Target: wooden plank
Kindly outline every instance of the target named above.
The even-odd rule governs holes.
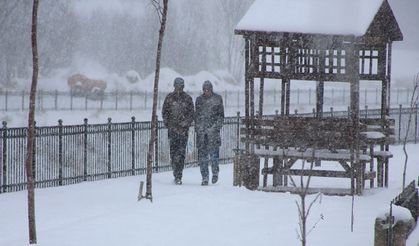
[[[391,118],[388,118],[384,120],[380,118],[360,118],[360,122],[367,125],[377,125],[381,126],[383,124],[383,120],[385,126],[395,126],[395,119]]]
[[[336,195],[341,196],[348,196],[352,194],[351,189],[341,188],[336,188],[310,187],[306,190],[308,194],[312,194],[321,193],[325,195],[329,195],[336,196]],[[268,192],[289,192],[295,194],[301,193],[301,188],[296,187],[280,186],[269,186],[265,187],[259,187],[258,190]]]
[[[340,161],[338,160],[347,161],[351,161],[355,157],[352,157],[350,151],[344,150],[331,151],[327,149],[318,149],[314,150],[314,154],[312,149],[301,150],[294,148],[285,149],[277,148],[276,150],[272,147],[268,147],[270,148],[265,148],[255,149],[255,153],[259,156],[266,157],[293,158],[307,160],[319,160]],[[371,160],[370,154],[363,154],[361,150],[360,155],[360,161],[367,162]]]
[[[349,178],[351,177],[351,173],[346,171],[325,170],[309,170],[295,169],[291,169],[283,172],[285,175],[298,176],[308,176],[327,177],[347,178]]]

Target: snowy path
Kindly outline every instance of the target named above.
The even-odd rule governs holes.
[[[300,245],[296,235],[297,226],[297,210],[295,204],[296,196],[284,193],[268,193],[252,191],[232,186],[232,165],[221,166],[220,183],[201,188],[199,168],[185,169],[182,187],[173,185],[171,173],[154,174],[153,179],[153,204],[145,200],[137,203],[137,197],[140,180],[144,180],[145,176],[139,176],[83,183],[69,186],[36,190],[36,201],[38,240],[38,245],[45,246],[122,245],[126,246],[135,245],[194,245],[207,246],[224,245],[228,246],[261,245]],[[324,217],[309,236],[308,245],[373,245],[373,229],[374,219],[378,212],[388,208],[389,203],[400,191],[401,165],[404,161],[401,146],[395,146],[392,151],[395,155],[390,164],[390,189],[377,188],[366,191],[364,196],[355,198],[355,221],[354,232],[350,232],[351,197],[323,196],[321,203],[314,206],[309,218],[311,225],[319,220],[321,213]],[[15,246],[27,245],[26,191],[0,194],[0,245]],[[418,149],[419,145],[410,145],[410,161],[408,182],[414,179],[419,175],[419,154],[412,152]],[[409,240],[408,246],[416,246],[419,241],[419,231],[417,227]]]

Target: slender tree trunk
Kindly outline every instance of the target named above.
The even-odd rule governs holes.
[[[300,177],[300,183],[298,187],[292,176],[289,176],[292,184],[294,187],[299,189],[298,194],[300,198],[300,203],[296,202],[299,218],[299,228],[298,237],[301,243],[301,246],[307,246],[307,237],[316,226],[319,221],[324,219],[322,214],[319,220],[310,228],[312,229],[307,230],[307,220],[309,216],[312,207],[316,202],[317,200],[321,199],[321,193],[318,193],[315,197],[310,203],[306,203],[306,199],[309,192],[311,177],[311,175],[308,176],[306,182],[304,182],[304,178],[302,174]],[[312,171],[314,167],[314,162],[310,162],[310,171]],[[305,161],[303,161],[301,170],[305,170]],[[314,151],[313,156],[314,158]]]
[[[156,140],[157,120],[156,113],[157,109],[158,89],[159,77],[160,69],[161,53],[164,34],[166,25],[168,6],[168,0],[163,0],[163,10],[164,11],[160,12],[160,8],[157,8],[160,18],[160,13],[161,15],[159,37],[157,49],[156,62],[155,74],[153,94],[153,102],[151,124],[151,134],[148,151],[147,158],[147,165],[146,186],[146,191],[145,198],[152,201],[152,164],[153,160],[154,144]]]
[[[302,222],[302,230],[301,232],[302,236],[301,240],[302,246],[306,246],[306,236],[307,238],[306,227],[307,220],[306,207],[305,202],[306,194],[304,193],[302,194],[301,195],[301,205],[302,209],[301,209],[303,213],[302,214],[301,218]]]
[[[34,0],[33,3],[32,22],[31,41],[32,45],[33,65],[33,73],[31,86],[29,106],[28,125],[27,143],[26,168],[27,183],[28,197],[28,211],[29,233],[29,244],[36,244],[37,242],[36,234],[35,211],[35,195],[34,188],[33,165],[32,167],[33,159],[33,154],[35,123],[34,119],[35,115],[36,90],[38,77],[38,61],[37,38],[37,26],[38,0]]]
[[[405,188],[406,180],[406,175],[408,159],[408,153],[406,149],[407,139],[409,132],[411,124],[413,109],[418,100],[419,96],[417,93],[418,88],[419,84],[419,74],[415,76],[414,83],[414,87],[410,104],[410,108],[409,115],[408,123],[405,135],[403,142],[403,149],[405,157],[404,168],[403,166],[402,185],[403,189]]]

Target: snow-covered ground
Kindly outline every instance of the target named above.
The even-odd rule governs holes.
[[[173,185],[171,172],[155,174],[153,178],[153,204],[147,200],[137,201],[138,190],[140,181],[145,180],[145,176],[138,176],[84,183],[68,186],[36,190],[36,210],[38,246],[93,246],[136,245],[177,246],[194,245],[207,246],[224,245],[228,246],[281,245],[291,246],[300,244],[297,238],[298,222],[296,203],[298,196],[286,193],[268,193],[248,190],[232,186],[232,164],[221,166],[219,183],[205,187],[200,186],[200,174],[198,168],[185,169],[182,187]],[[401,145],[390,148],[396,157],[391,159],[389,188],[381,188],[367,189],[364,195],[355,197],[354,229],[351,233],[351,196],[323,196],[321,202],[314,205],[309,217],[309,227],[318,222],[308,237],[308,245],[373,245],[374,237],[374,218],[388,209],[390,202],[401,190],[402,166],[405,161]],[[27,245],[28,238],[26,198],[26,191],[0,194],[0,245],[15,246]],[[419,177],[419,145],[408,145],[410,155],[407,176],[409,182]],[[419,225],[409,237],[407,246],[419,246]]]

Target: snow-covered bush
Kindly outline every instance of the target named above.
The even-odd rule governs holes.
[[[126,80],[127,78],[128,82],[133,83],[138,83],[136,82],[140,81],[140,76],[136,71],[132,70],[131,70],[126,73]]]

